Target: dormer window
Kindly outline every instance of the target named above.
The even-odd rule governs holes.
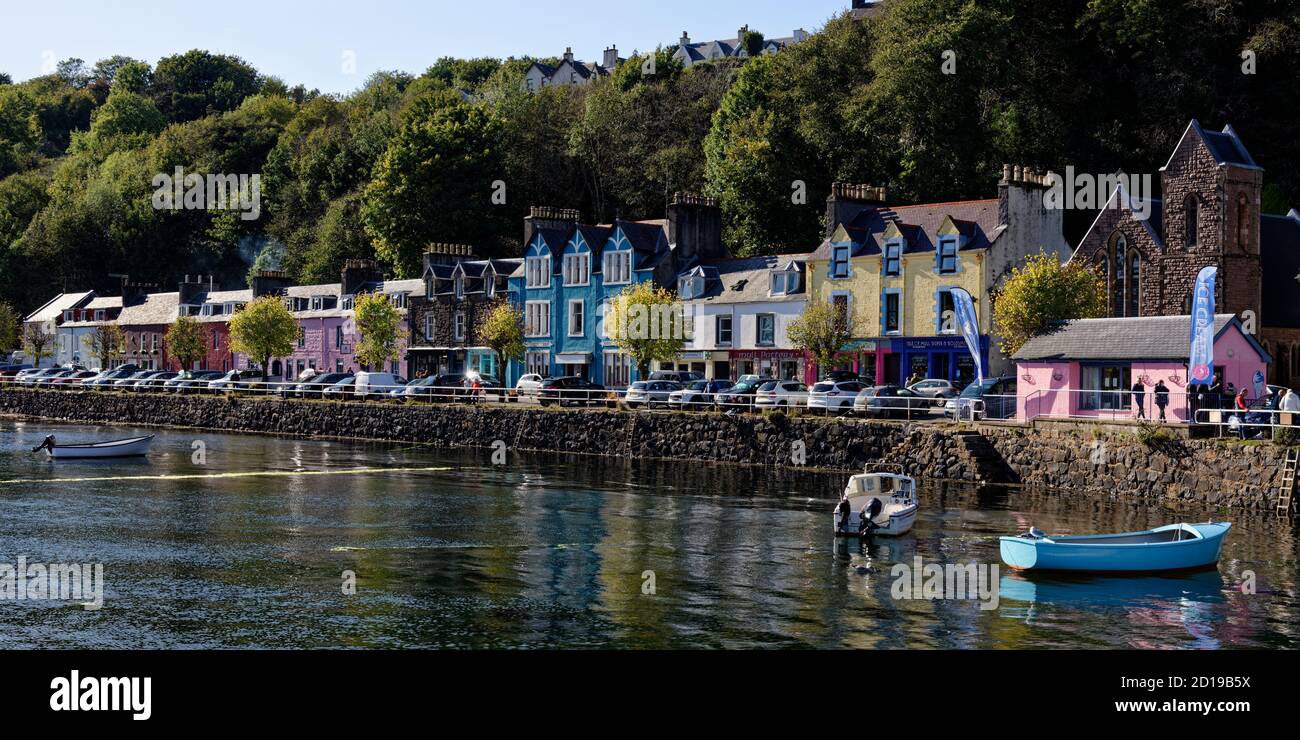
[[[956,237],[946,237],[939,240],[936,268],[940,274],[952,274],[958,272],[958,245]]]
[[[404,309],[406,306],[406,293],[393,293],[388,296],[391,303],[398,309]]]
[[[347,296],[342,299],[342,306],[343,310],[353,310],[354,306],[354,297],[350,296]]]
[[[837,279],[849,278],[850,274],[850,245],[846,244],[840,245],[833,245],[829,277]]]
[[[883,274],[886,276],[897,276],[901,275],[901,264],[902,242],[899,240],[892,240],[886,243],[885,248],[883,267]]]
[[[464,275],[457,275],[454,280],[455,295],[458,300],[464,297]]]
[[[678,290],[680,298],[687,300],[697,298],[702,296],[704,291],[704,282],[703,277],[695,275],[680,277],[679,282]]]
[[[493,298],[495,294],[495,279],[491,278],[485,279],[484,291],[487,298]]]
[[[562,268],[564,285],[569,286],[580,286],[589,284],[590,264],[590,254],[570,254],[564,256]]]
[[[545,288],[550,286],[550,257],[541,256],[539,257],[528,257],[526,260],[526,287],[531,288]]]
[[[771,295],[788,295],[797,292],[798,288],[798,273],[790,271],[774,271],[771,275]]]
[[[631,252],[626,250],[605,251],[603,258],[603,269],[604,283],[608,285],[629,283],[631,275]]]

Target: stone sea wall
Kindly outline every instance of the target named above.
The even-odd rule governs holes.
[[[1016,426],[862,421],[813,417],[626,412],[597,409],[558,410],[493,403],[476,406],[342,403],[238,397],[170,396],[7,389],[0,390],[0,415],[83,423],[106,423],[418,443],[445,448],[491,448],[500,441],[514,451],[557,452],[758,465],[793,466],[849,471],[874,462],[898,463],[911,475],[925,478],[1029,485],[1071,491],[1099,492],[1156,503],[1173,500],[1231,508],[1273,508],[1285,449],[1274,445],[1179,439],[1172,436],[1142,439],[1130,432],[1102,433],[1089,428],[1030,429]]]

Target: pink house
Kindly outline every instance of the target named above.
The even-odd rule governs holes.
[[[1158,417],[1155,394],[1156,384],[1163,383],[1168,394],[1167,419],[1171,422],[1186,422],[1190,416],[1187,390],[1190,316],[1158,316],[1148,317],[1087,319],[1065,322],[1056,329],[1028,340],[1013,357],[1017,365],[1017,418],[1028,421],[1038,417],[1117,419],[1134,419],[1138,414],[1136,399],[1131,390],[1139,379],[1145,388],[1141,401],[1146,419]],[[1253,400],[1256,373],[1266,374],[1271,357],[1231,313],[1215,316],[1214,362],[1216,375],[1226,387],[1247,388]]]

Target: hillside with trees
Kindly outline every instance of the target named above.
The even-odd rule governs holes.
[[[1215,128],[1231,122],[1266,169],[1265,210],[1300,206],[1300,0],[985,0],[893,0],[877,18],[834,18],[808,40],[774,55],[680,67],[667,47],[656,52],[652,75],[639,57],[590,86],[523,91],[520,80],[531,59],[439,59],[421,74],[379,72],[348,96],[325,95],[290,84],[221,51],[190,50],[151,64],[121,56],[97,61],[65,60],[52,75],[16,83],[0,72],[0,298],[25,312],[65,287],[115,292],[118,274],[167,286],[186,274],[214,274],[224,287],[242,286],[251,266],[283,268],[304,283],[335,280],[345,259],[378,258],[392,275],[418,275],[420,251],[431,242],[470,243],[485,255],[517,254],[521,219],[533,203],[578,208],[586,219],[658,218],[673,191],[705,192],[721,199],[728,245],[738,254],[808,251],[821,239],[824,199],[834,179],[885,185],[900,203],[991,196],[1003,162],[1092,172],[1156,173],[1192,116]],[[261,208],[256,220],[229,210],[159,210],[153,206],[154,178],[182,167],[187,174],[261,174]]]

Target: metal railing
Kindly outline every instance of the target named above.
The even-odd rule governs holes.
[[[1217,396],[1212,397],[1208,394],[1190,394],[1180,391],[1169,391],[1158,395],[1150,388],[1140,395],[1128,390],[1063,389],[1036,389],[1025,397],[1018,414],[1028,421],[1040,418],[1119,421],[1128,420],[1163,421],[1171,423],[1186,423],[1199,405],[1215,405],[1220,403]]]
[[[1194,416],[1196,425],[1214,428],[1220,437],[1226,434],[1244,439],[1270,437],[1275,436],[1279,430],[1295,430],[1300,437],[1300,411],[1260,409],[1214,409],[1199,409]]]

